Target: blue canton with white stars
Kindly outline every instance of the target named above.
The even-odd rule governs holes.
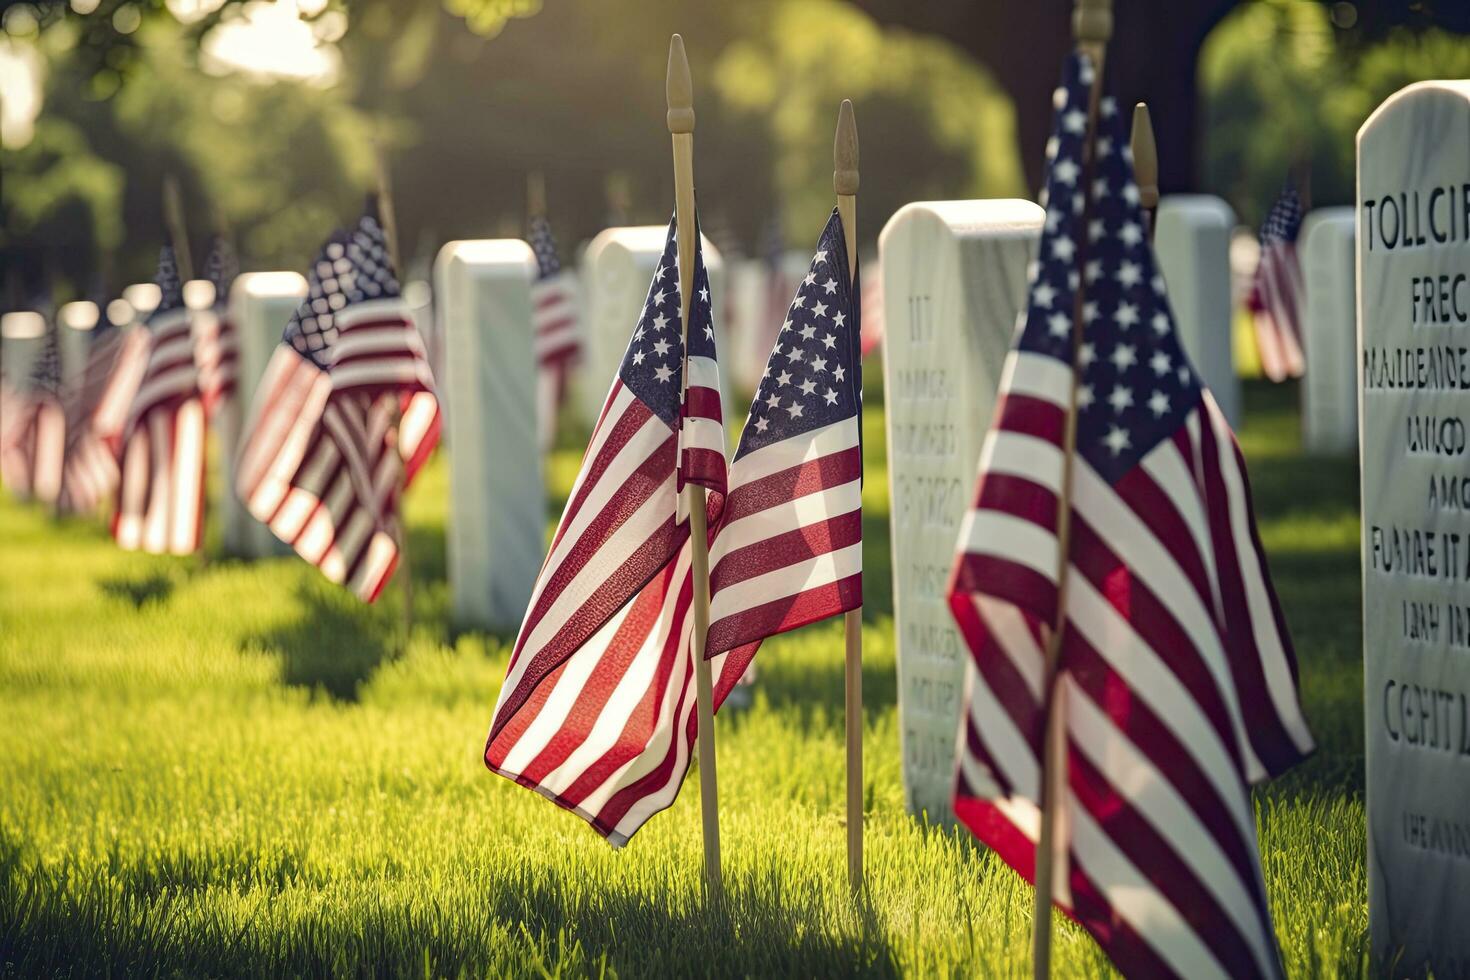
[[[545,279],[552,277],[561,271],[562,267],[554,238],[549,221],[544,216],[538,215],[531,219],[530,224],[529,243],[532,247],[538,264],[538,278]]]
[[[823,231],[807,275],[801,280],[754,398],[735,458],[856,415],[860,409],[861,385],[859,286],[850,282],[844,231],[836,208]]]
[[[683,382],[684,346],[680,304],[676,218],[669,225],[664,249],[654,273],[647,298],[619,371],[621,382],[656,415],[672,428],[678,428]],[[716,358],[708,276],[704,264],[698,227],[695,233],[695,293],[691,301],[689,349],[692,356]]]
[[[1300,197],[1295,187],[1288,181],[1269,211],[1260,233],[1260,241],[1263,246],[1284,242],[1293,244],[1297,239],[1303,220],[1303,210]]]
[[[330,365],[330,350],[339,332],[335,324],[335,316],[350,305],[365,301],[397,297],[400,291],[382,228],[378,223],[375,205],[371,204],[350,233],[338,230],[325,243],[316,261],[308,271],[308,295],[290,319],[282,340],[325,371]]]
[[[175,251],[171,242],[167,242],[161,247],[155,282],[160,290],[160,300],[147,319],[150,324],[164,314],[184,307],[182,284],[179,273]]]
[[[1054,134],[1047,148],[1046,221],[1036,262],[1032,268],[1030,299],[1018,348],[1071,363],[1073,320],[1077,290],[1082,289],[1084,330],[1077,354],[1077,450],[1109,483],[1117,481],[1154,447],[1177,431],[1202,397],[1202,387],[1179,342],[1162,277],[1157,270],[1134,177],[1129,139],[1113,98],[1100,99],[1094,162],[1085,168],[1083,156],[1093,69],[1088,58],[1076,53],[1067,60],[1063,84],[1054,94]]]

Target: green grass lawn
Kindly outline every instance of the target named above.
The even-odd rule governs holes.
[[[575,816],[483,769],[482,744],[506,662],[507,638],[452,633],[444,568],[448,460],[441,452],[409,499],[416,627],[405,647],[398,621],[403,597],[393,586],[376,607],[364,607],[294,557],[251,563],[150,558],[119,553],[96,522],[54,523],[37,509],[0,499],[0,972],[15,974],[312,975],[1014,975],[1029,972],[1030,888],[961,832],[926,826],[903,811],[889,574],[887,492],[879,392],[868,407],[866,709],[868,899],[854,904],[845,884],[841,625],[825,623],[766,644],[754,708],[718,719],[718,757],[727,905],[716,913],[703,901],[697,778],[622,851],[613,851]],[[1321,748],[1314,759],[1256,796],[1266,880],[1288,972],[1305,976],[1367,973],[1357,476],[1354,460],[1306,458],[1300,451],[1294,388],[1249,387],[1243,442],[1252,471],[1263,537],[1299,651],[1306,709]],[[1058,977],[1108,975],[1111,968],[1081,929],[1061,922],[1056,959]],[[550,469],[558,509],[581,454],[569,434]]]

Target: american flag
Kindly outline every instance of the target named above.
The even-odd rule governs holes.
[[[229,292],[239,269],[235,254],[223,235],[215,235],[204,269],[204,278],[215,287],[213,310],[194,316],[194,329],[199,386],[205,408],[211,420],[215,418],[221,406],[233,397],[236,388],[238,351],[235,327],[229,315]]]
[[[759,385],[730,470],[730,488],[711,552],[711,614],[707,652],[716,654],[862,606],[860,286],[852,286],[843,224],[835,208],[821,235],[808,274],[799,282]]]
[[[120,456],[120,480],[112,525],[113,538],[126,550],[142,550],[152,553],[190,554],[198,550],[201,540],[204,508],[206,416],[200,394],[190,315],[184,304],[174,248],[166,243],[161,250],[157,279],[161,294],[159,304],[148,317],[148,352],[146,366],[123,425]]]
[[[538,372],[538,433],[543,451],[550,448],[556,433],[558,412],[565,399],[571,368],[580,356],[582,343],[574,273],[562,266],[549,222],[544,216],[536,215],[530,221],[530,240],[538,265],[537,278],[532,287],[533,333]]]
[[[869,275],[862,285],[861,294],[861,304],[863,312],[861,336],[861,355],[864,359],[883,342],[885,329],[881,267],[875,264],[870,268]]]
[[[56,504],[61,489],[66,433],[66,419],[61,397],[61,367],[56,325],[48,322],[43,335],[41,348],[32,364],[26,387],[11,396],[4,408],[4,422],[0,437],[0,477],[19,497],[50,505]]]
[[[1125,127],[1112,99],[1101,100],[1093,164],[1083,159],[1092,69],[1084,55],[1073,55],[1058,92],[1046,192],[1047,216],[1022,325],[1004,371],[995,421],[981,454],[977,499],[961,528],[949,602],[971,654],[960,738],[954,811],[971,830],[1028,880],[1034,878],[1046,710],[1063,712],[1067,781],[1057,812],[1056,903],[1088,929],[1123,973],[1130,976],[1279,976],[1281,971],[1260,867],[1249,784],[1292,766],[1313,748],[1298,702],[1296,664],[1256,531],[1244,461],[1226,422],[1183,352],[1145,230]],[[1058,498],[1064,476],[1063,441],[1075,375],[1078,414],[1070,493],[1070,538],[1056,698],[1043,691],[1044,653],[1059,603]],[[1081,310],[1086,330],[1073,368],[1073,308]]]
[[[621,846],[654,814],[673,803],[689,765],[697,728],[692,639],[693,579],[688,514],[681,512],[681,486],[688,481],[707,487],[710,528],[715,526],[723,504],[726,478],[717,363],[707,277],[697,242],[685,362],[675,225],[670,223],[666,245],[635,330],[596,426],[521,627],[487,740],[486,766],[579,815],[615,846]],[[715,706],[721,704],[755,653],[751,647],[713,658]],[[680,387],[687,366],[688,393],[681,406]]]
[[[333,233],[308,273],[308,295],[292,317],[256,393],[237,469],[237,492],[250,512],[334,582],[345,585],[366,602],[374,601],[396,568],[400,547],[399,497],[438,442],[441,415],[422,339],[409,317],[373,204],[350,232]]]
[[[1253,315],[1262,370],[1272,382],[1301,377],[1304,371],[1300,314],[1304,288],[1296,244],[1303,218],[1303,209],[1297,190],[1288,182],[1269,211],[1260,233],[1260,258],[1247,304]]]
[[[99,429],[99,410],[117,372],[124,350],[128,348],[121,330],[103,318],[93,330],[87,348],[87,357],[81,372],[62,397],[66,412],[66,442],[64,471],[58,507],[64,512],[77,514],[93,512],[116,491],[119,476],[117,454]],[[139,381],[147,354],[133,347]]]

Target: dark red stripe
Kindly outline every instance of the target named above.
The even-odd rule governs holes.
[[[858,480],[861,476],[861,459],[858,447],[854,446],[771,474],[739,485],[732,490],[727,500],[724,520],[731,522],[806,495]]]
[[[859,509],[771,535],[727,552],[710,572],[710,588],[713,595],[728,587],[751,578],[779,570],[860,543],[862,535],[861,519],[863,514]]]
[[[1041,758],[1044,719],[1041,704],[1013,661],[982,619],[971,596],[951,592],[949,599],[950,609],[968,649],[979,676],[978,682],[985,684],[1037,759]],[[1015,790],[1008,775],[995,764],[979,732],[971,732],[979,739],[977,756],[985,760],[995,779],[1010,792]],[[1029,621],[1036,618],[1022,609],[1020,614]],[[968,726],[969,711],[967,703],[963,709]]]
[[[734,648],[801,627],[825,618],[862,606],[862,576],[860,572],[834,582],[744,609],[711,625],[707,634],[706,655],[707,659]]]
[[[1235,453],[1254,554],[1239,555],[1236,551],[1229,512],[1230,498],[1221,469],[1219,446],[1213,431],[1214,409],[1208,405],[1199,415],[1202,464],[1222,609],[1222,640],[1233,677],[1236,694],[1252,747],[1270,776],[1278,775],[1305,757],[1296,747],[1276,711],[1253,634],[1253,623],[1239,562],[1255,561],[1271,608],[1272,626],[1277,632],[1296,687],[1296,661],[1259,540],[1244,463],[1232,437],[1229,449]]]
[[[1114,912],[1107,898],[1079,866],[1074,858],[1070,861],[1071,869],[1069,880],[1073,903],[1072,917],[1092,935],[1107,956],[1125,977],[1174,978],[1179,976],[1131,926]]]
[[[721,394],[715,389],[699,385],[692,385],[686,390],[681,414],[685,418],[700,418],[712,420],[718,423],[722,421]]]

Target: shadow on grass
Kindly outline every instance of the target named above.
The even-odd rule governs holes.
[[[409,895],[399,888],[342,905],[269,914],[270,898],[245,920],[187,914],[199,886],[275,892],[301,883],[257,876],[241,865],[221,862],[216,873],[173,882],[133,881],[137,867],[126,862],[101,875],[97,868],[53,867],[26,860],[20,844],[0,833],[0,947],[7,972],[28,976],[122,973],[228,976],[445,976],[525,973],[529,967],[541,975],[893,977],[900,974],[898,961],[872,910],[856,909],[847,923],[833,924],[830,904],[816,883],[786,881],[774,872],[730,877],[726,903],[712,908],[685,889],[611,883],[594,888],[571,876],[530,862],[472,873],[449,885],[459,900]],[[194,862],[164,860],[168,867],[186,867]]]
[[[354,595],[324,581],[303,586],[300,598],[303,614],[290,624],[247,637],[242,646],[280,656],[284,684],[312,689],[337,700],[356,701],[361,686],[392,653],[401,635],[401,623],[378,606],[364,606]]]
[[[164,603],[170,598],[175,588],[175,582],[170,576],[155,572],[144,576],[130,579],[120,578],[102,580],[98,582],[98,586],[103,593],[110,598],[128,602],[136,608],[141,608],[149,603]]]

